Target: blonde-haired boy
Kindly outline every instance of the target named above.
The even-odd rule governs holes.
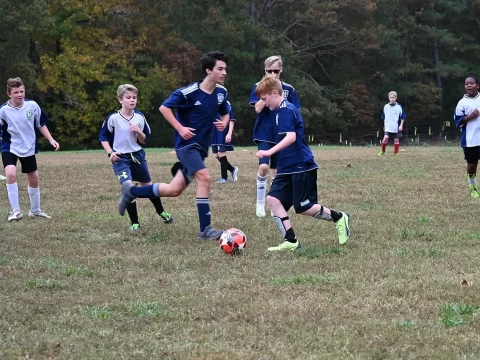
[[[385,153],[389,138],[394,136],[394,156],[398,153],[400,144],[399,140],[402,136],[403,127],[406,114],[400,104],[396,102],[397,98],[397,93],[394,91],[390,91],[388,95],[389,103],[384,106],[383,112],[381,117],[384,121],[384,137],[382,141],[382,150],[378,154],[378,156],[383,156]]]

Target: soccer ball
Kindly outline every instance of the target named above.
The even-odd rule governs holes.
[[[231,228],[224,231],[219,240],[219,244],[221,248],[224,252],[228,254],[235,255],[239,254],[247,245],[247,239],[245,234],[240,230],[235,228]]]

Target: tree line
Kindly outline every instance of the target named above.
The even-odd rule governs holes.
[[[279,54],[285,59],[282,79],[295,87],[300,97],[306,133],[319,142],[338,142],[340,133],[345,140],[370,141],[382,124],[380,116],[390,90],[396,90],[407,113],[406,128],[411,134],[414,127],[438,134],[451,123],[455,106],[464,93],[464,77],[470,73],[479,74],[480,40],[480,1],[471,0],[138,0],[0,0],[3,15],[0,24],[0,84],[5,87],[7,78],[21,76],[27,85],[27,95],[37,101],[53,121],[50,126],[58,139],[68,148],[98,148],[98,133],[105,116],[119,108],[114,92],[120,83],[132,83],[140,89],[138,107],[146,116],[153,130],[150,146],[171,146],[173,130],[158,112],[158,107],[173,90],[202,78],[198,61],[203,53],[214,50],[224,51],[229,58],[226,85],[237,119],[236,129],[237,143],[250,144],[256,112],[247,105],[252,86],[263,77],[263,61],[267,56]]]

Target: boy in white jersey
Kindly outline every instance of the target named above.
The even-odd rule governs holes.
[[[19,203],[19,198],[16,171],[16,165],[19,160],[22,167],[22,173],[27,173],[28,185],[28,190],[31,206],[28,216],[35,217],[52,218],[40,208],[40,200],[39,177],[37,169],[36,155],[38,151],[38,145],[37,130],[46,138],[56,151],[60,148],[59,144],[53,139],[46,125],[49,120],[35,101],[25,99],[25,87],[21,79],[19,77],[7,79],[7,94],[10,99],[0,107],[0,128],[2,160],[5,170],[8,196],[12,210],[8,217],[8,221],[16,221],[23,218]]]
[[[274,111],[276,120],[275,127],[279,142],[269,150],[259,150],[255,155],[260,158],[268,157],[275,153],[279,153],[279,163],[278,170],[267,197],[267,202],[270,208],[275,222],[284,237],[284,242],[278,246],[269,248],[268,251],[293,251],[302,247],[297,239],[288,216],[288,210],[293,206],[296,213],[334,222],[340,244],[344,244],[349,240],[350,234],[349,221],[350,217],[348,213],[327,208],[318,204],[317,185],[317,165],[314,160],[313,154],[304,139],[304,127],[302,118],[296,106],[290,103],[283,97],[280,80],[266,76],[258,85],[256,92],[258,96],[270,110]]]
[[[226,75],[227,58],[222,52],[214,51],[203,56],[201,62],[205,77],[202,81],[193,83],[185,87],[176,90],[164,101],[159,110],[165,118],[175,129],[175,151],[179,161],[172,168],[173,180],[168,184],[159,182],[149,186],[136,187],[128,183],[122,184],[122,193],[118,205],[119,213],[123,216],[127,205],[134,199],[157,196],[162,197],[177,197],[185,190],[190,181],[194,178],[197,184],[196,199],[200,229],[198,235],[198,240],[211,240],[218,239],[224,231],[211,227],[211,215],[209,201],[209,192],[211,181],[211,176],[204,163],[211,141],[213,123],[219,131],[223,131],[229,122],[229,107],[227,102],[228,90],[219,84],[223,83]],[[215,120],[220,114],[220,121]]]
[[[400,104],[396,102],[397,98],[397,94],[395,91],[391,91],[388,95],[389,99],[389,103],[385,105],[383,110],[382,117],[384,121],[384,137],[382,141],[382,150],[378,154],[378,156],[383,156],[385,153],[387,144],[388,144],[389,137],[394,137],[394,155],[398,154],[400,141],[399,140],[402,136],[403,127],[406,116],[405,112]]]
[[[146,143],[150,135],[150,128],[143,114],[135,109],[137,102],[138,89],[134,86],[130,84],[121,84],[117,90],[117,98],[122,107],[120,110],[112,114],[104,121],[99,138],[112,164],[112,168],[120,183],[138,181],[142,185],[152,185],[144,149],[140,146]],[[130,231],[138,231],[140,227],[136,202],[135,200],[128,204],[126,209],[129,215],[131,223]],[[161,200],[158,196],[154,196],[149,199],[154,206],[158,215],[163,219],[164,223],[169,224],[173,222],[172,216],[164,210]]]
[[[464,152],[464,157],[467,163],[467,175],[469,186],[470,194],[472,198],[480,198],[477,187],[476,175],[478,163],[480,156],[480,108],[479,79],[473,75],[468,75],[465,80],[465,95],[459,102],[456,108],[454,118],[456,126],[461,128],[461,146]]]

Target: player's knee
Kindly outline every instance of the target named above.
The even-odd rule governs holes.
[[[269,196],[269,194],[266,198],[267,205],[271,208],[280,203],[280,200],[272,196]]]
[[[394,144],[399,144],[399,139],[394,139]]]
[[[211,182],[211,177],[208,171],[207,172],[205,168],[204,171],[197,171],[199,172],[195,173],[195,177],[198,185],[201,186],[209,186]]]
[[[383,140],[382,143],[383,144],[388,144],[388,138],[387,140]]]
[[[269,166],[266,164],[261,164],[260,163],[259,168],[258,174],[261,176],[266,176],[268,174]]]

